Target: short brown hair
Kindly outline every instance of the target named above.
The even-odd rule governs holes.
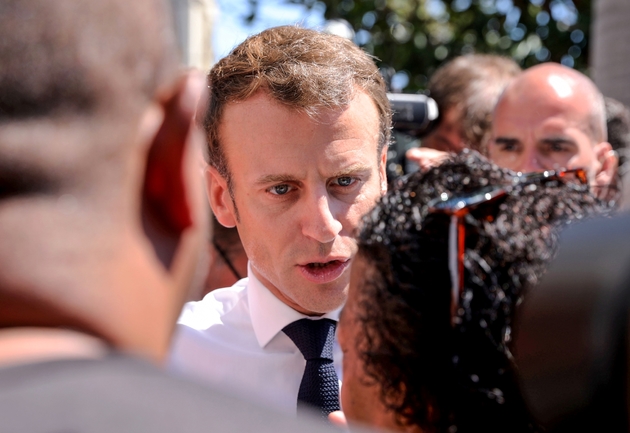
[[[441,114],[452,108],[459,108],[461,112],[460,124],[462,136],[470,147],[483,153],[490,133],[494,107],[502,92],[509,82],[513,78],[521,72],[519,65],[511,59],[495,55],[481,54],[473,54],[457,57],[437,69],[427,85],[431,96],[436,102]]]
[[[357,89],[364,91],[372,98],[378,110],[380,131],[379,150],[390,141],[391,115],[385,83],[372,58],[352,42],[341,37],[295,26],[282,26],[269,29],[248,38],[212,68],[208,76],[210,98],[203,125],[207,135],[209,163],[227,180],[230,188],[230,174],[224,153],[221,148],[218,130],[223,112],[227,103],[245,100],[261,89],[278,102],[314,116],[322,109],[345,107],[350,103]]]

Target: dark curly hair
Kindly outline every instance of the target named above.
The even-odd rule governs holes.
[[[381,401],[395,413],[401,425],[418,425],[424,432],[516,432],[537,430],[526,410],[516,384],[510,351],[511,327],[515,307],[521,302],[525,287],[536,282],[553,256],[557,226],[604,211],[587,186],[557,180],[525,185],[514,183],[515,173],[500,168],[473,151],[466,151],[439,166],[399,181],[365,218],[359,237],[359,254],[372,270],[359,285],[359,321],[365,331],[358,337],[357,346],[366,348],[360,355],[368,376],[381,386]],[[451,317],[451,283],[448,262],[449,216],[429,212],[428,203],[445,192],[450,196],[474,191],[491,185],[504,185],[508,193],[499,201],[480,206],[478,211],[488,215],[488,207],[495,212],[487,219],[474,212],[466,217],[464,288],[459,297],[455,317]]]

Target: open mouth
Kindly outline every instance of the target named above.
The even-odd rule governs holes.
[[[339,260],[335,260],[331,261],[322,263],[310,263],[306,266],[311,269],[323,269],[328,267],[337,265],[341,263]]]
[[[327,262],[313,262],[299,267],[303,276],[310,281],[321,284],[333,281],[340,277],[348,266],[349,266],[350,260],[332,260]]]

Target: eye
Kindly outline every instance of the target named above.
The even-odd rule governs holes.
[[[566,146],[560,143],[552,143],[550,146],[550,150],[553,152],[562,152],[566,150]]]
[[[356,180],[357,179],[348,176],[344,176],[336,179],[336,183],[340,186],[345,187],[351,186]]]
[[[268,190],[271,194],[278,195],[284,195],[288,193],[291,189],[291,187],[287,184],[281,184],[279,185],[275,185],[268,189]]]
[[[517,143],[513,141],[503,141],[505,142],[501,142],[497,143],[497,146],[503,151],[508,152],[512,152],[517,150]]]
[[[547,143],[542,147],[543,152],[550,153],[564,153],[571,152],[573,148],[570,142],[559,140],[555,140]]]

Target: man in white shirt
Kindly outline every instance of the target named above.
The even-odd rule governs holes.
[[[225,226],[236,226],[249,260],[248,277],[231,287],[214,291],[199,302],[186,304],[170,359],[172,369],[192,375],[293,414],[301,401],[316,405],[323,415],[338,408],[338,385],[330,360],[331,351],[338,371],[341,355],[332,345],[339,310],[346,300],[351,264],[357,249],[353,234],[362,217],[386,190],[385,161],[391,121],[384,82],[371,58],[351,42],[339,37],[290,26],[271,29],[249,38],[209,72],[210,99],[204,122],[208,143],[209,168],[206,173],[209,201],[219,222]],[[314,357],[306,354],[301,335],[324,341]],[[326,404],[312,401],[312,375],[329,378],[318,384]]]

